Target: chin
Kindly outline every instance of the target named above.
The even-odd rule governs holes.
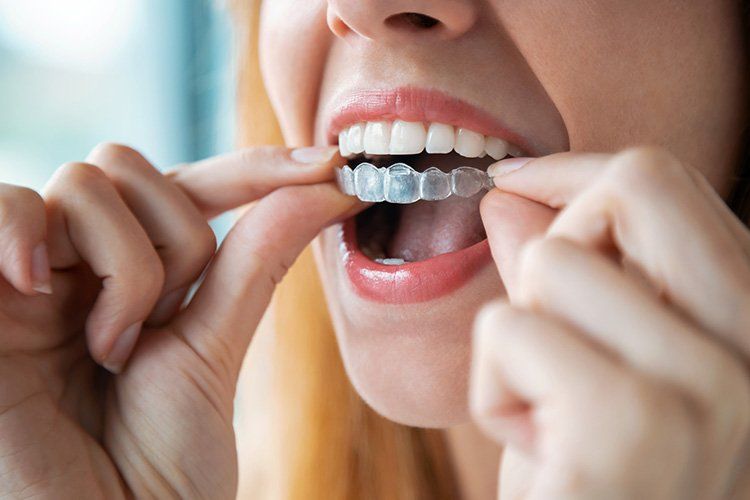
[[[501,295],[502,289],[500,278],[490,258],[481,260],[484,264],[475,269],[472,275],[441,295],[410,303],[390,303],[375,299],[357,288],[346,268],[347,264],[343,240],[346,223],[329,228],[316,240],[315,253],[340,350],[348,376],[356,390],[366,403],[382,416],[399,423],[418,427],[445,428],[468,421],[467,387],[471,355],[472,328],[474,317],[483,304]]]

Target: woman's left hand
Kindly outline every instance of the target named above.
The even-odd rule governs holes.
[[[476,322],[471,395],[472,412],[479,425],[505,447],[500,484],[503,498],[548,499],[617,498],[680,499],[747,498],[750,493],[750,377],[750,233],[698,172],[658,148],[637,148],[614,155],[565,153],[536,159],[510,172],[519,162],[513,159],[494,180],[497,186],[482,202],[482,215],[492,250],[511,300],[486,307]]]

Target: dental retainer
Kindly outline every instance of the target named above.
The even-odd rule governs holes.
[[[421,200],[432,201],[444,200],[452,195],[468,198],[493,187],[492,180],[485,171],[470,167],[459,167],[447,173],[433,166],[420,173],[405,163],[396,163],[387,168],[377,167],[371,163],[363,162],[353,169],[348,165],[336,169],[337,183],[342,192],[366,202],[386,202],[398,204],[410,204]]]

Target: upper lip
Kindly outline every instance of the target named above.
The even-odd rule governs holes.
[[[518,147],[531,156],[538,156],[532,141],[521,135],[499,119],[460,98],[454,97],[438,90],[413,87],[402,87],[393,89],[355,91],[343,94],[335,101],[334,111],[327,120],[327,140],[329,144],[336,144],[338,134],[342,129],[360,122],[385,120],[389,121],[400,120],[416,122],[437,122],[465,128],[484,135],[500,138]]]

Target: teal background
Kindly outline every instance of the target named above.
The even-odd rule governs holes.
[[[54,170],[63,162],[84,159],[91,148],[101,141],[121,142],[136,148],[160,168],[205,157],[231,149],[233,141],[233,76],[230,26],[226,9],[217,0],[0,0],[0,181],[41,189]]]

